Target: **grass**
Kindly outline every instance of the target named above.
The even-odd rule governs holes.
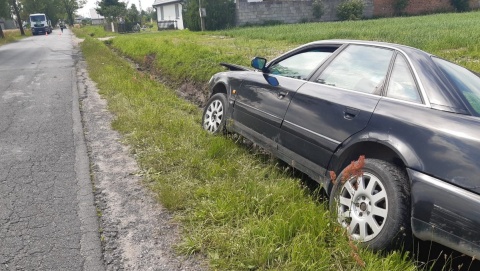
[[[70,28],[75,34],[76,36],[80,38],[84,38],[88,36],[96,38],[100,38],[121,35],[117,33],[107,32],[104,30],[103,26],[83,26],[79,29],[80,28]]]
[[[109,108],[116,116],[113,127],[122,133],[141,166],[147,183],[158,195],[164,206],[173,211],[183,226],[183,241],[175,247],[182,253],[206,255],[212,269],[225,270],[416,270],[414,263],[401,253],[393,252],[387,255],[378,255],[363,249],[358,249],[349,242],[343,231],[332,219],[324,203],[293,174],[290,169],[269,156],[255,151],[245,145],[237,143],[235,137],[215,137],[204,132],[200,126],[201,112],[196,106],[177,97],[173,90],[152,80],[149,75],[138,72],[101,42],[90,38],[91,28],[74,29],[79,36],[87,37],[81,46],[89,65],[89,73],[108,102]],[[214,32],[194,33],[187,31],[169,31],[121,35],[108,42],[115,50],[140,63],[152,65],[152,71],[160,75],[173,86],[186,82],[206,83],[212,74],[223,69],[217,65],[222,61],[248,65],[251,56],[260,55],[271,58],[304,42],[329,38],[367,39],[402,43],[429,51],[478,71],[480,26],[476,23],[480,12],[448,14],[351,22],[340,22],[248,28]],[[96,31],[94,37],[107,35]],[[469,29],[469,31],[454,31],[458,29]]]
[[[14,30],[3,30],[3,32],[5,36],[5,38],[0,38],[0,46],[5,44],[13,42],[31,35],[31,32],[29,31],[25,31],[26,36],[21,36],[20,30],[16,29]]]

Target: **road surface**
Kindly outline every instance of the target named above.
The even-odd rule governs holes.
[[[59,29],[49,35],[29,37],[17,42],[0,47],[0,270],[104,270],[98,224],[89,172],[89,165],[86,146],[84,140],[79,108],[76,73],[76,62],[79,53],[73,46],[71,34],[67,29],[62,35]]]

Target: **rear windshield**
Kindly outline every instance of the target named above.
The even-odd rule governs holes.
[[[35,22],[38,21],[45,21],[45,15],[32,15],[31,17],[30,15],[30,20]]]
[[[437,63],[438,67],[442,70],[448,79],[456,88],[470,105],[475,112],[480,116],[480,77],[467,69],[444,60],[437,58],[433,57],[434,62]]]

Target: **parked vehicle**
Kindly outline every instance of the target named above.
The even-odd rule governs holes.
[[[269,62],[263,58],[257,57],[252,60],[253,69],[231,64],[221,64],[231,70],[216,74],[210,79],[211,96],[203,112],[202,127],[212,133],[235,132],[251,140],[320,183],[330,197],[330,207],[352,238],[375,250],[388,250],[409,239],[412,232],[418,239],[434,241],[479,259],[480,253],[480,78],[469,70],[418,49],[400,45],[376,42],[341,40],[330,40],[309,43],[286,53]],[[347,166],[361,155],[366,157],[362,175],[341,180]],[[334,186],[329,176],[331,170],[338,176]]]
[[[47,34],[45,33],[51,34],[53,29],[51,23],[51,22],[48,18],[44,13],[39,13],[35,14],[30,14],[30,23],[32,34],[32,35],[43,34]]]

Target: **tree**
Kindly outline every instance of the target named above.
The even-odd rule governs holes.
[[[126,7],[125,3],[119,2],[119,0],[101,0],[98,4],[99,8],[96,9],[96,11],[107,19],[107,21],[116,21],[118,18],[126,13]]]
[[[0,18],[11,18],[11,16],[10,7],[7,1],[8,0],[0,0]],[[0,38],[5,38],[5,36],[3,32],[3,30],[0,26]]]
[[[51,20],[52,24],[55,25],[59,18],[63,18],[65,15],[65,7],[61,0],[19,0],[22,5],[22,10],[21,14],[26,21],[31,13],[45,13],[47,17]]]
[[[132,4],[130,9],[127,10],[126,17],[126,21],[128,22],[135,23],[140,22],[140,14],[138,10],[137,9],[135,4]]]
[[[11,5],[15,13],[16,19],[22,36],[25,36],[25,33],[23,27],[22,21],[20,15],[20,13],[17,2],[16,0],[11,0]]]
[[[80,1],[74,0],[61,0],[63,4],[64,9],[68,19],[67,20],[70,26],[71,24],[71,27],[74,23],[74,14],[77,9],[81,8],[85,5],[86,1],[87,0],[78,0]]]
[[[214,30],[223,29],[235,26],[235,4],[233,0],[202,0],[202,7],[206,9],[205,28],[209,30]],[[189,29],[193,31],[197,31],[201,30],[200,18],[199,11],[199,5],[198,0],[186,0],[184,12],[184,22]]]
[[[150,7],[148,7],[145,12],[142,9],[142,16],[144,16],[145,20],[149,21],[154,20],[156,21],[157,19],[156,14],[156,10],[154,8]]]

